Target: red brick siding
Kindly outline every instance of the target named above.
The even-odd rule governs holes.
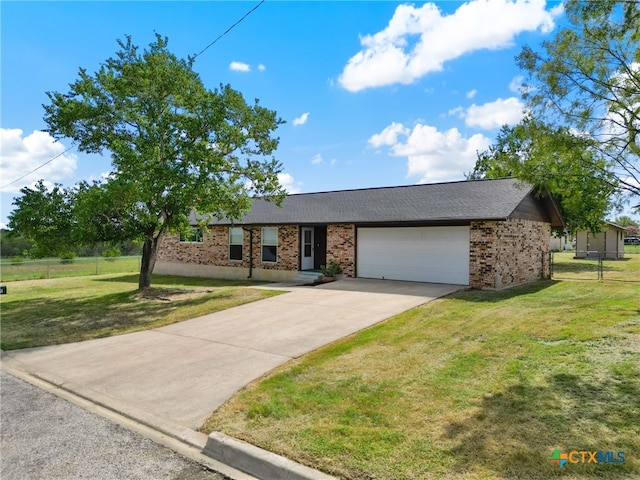
[[[243,261],[233,261],[229,259],[229,226],[215,226],[209,228],[202,243],[189,243],[179,242],[179,234],[170,234],[165,236],[160,245],[157,260],[167,262],[220,266],[235,267],[249,267],[249,232],[245,231],[243,238]],[[295,224],[285,226],[278,226],[278,243],[277,262],[262,262],[261,255],[261,227],[250,227],[253,232],[253,266],[257,268],[280,270],[298,270],[298,228]]]
[[[509,219],[505,221],[483,221],[471,222],[470,233],[470,286],[477,288],[501,288],[537,280],[548,277],[548,259],[550,248],[550,225],[545,222],[517,219]]]
[[[198,264],[209,265],[238,265],[239,262],[233,262],[229,261],[229,248],[228,227],[211,227],[204,234],[204,238],[202,243],[179,242],[179,234],[168,234],[164,236],[159,247],[157,260],[169,262]]]
[[[355,277],[355,262],[356,254],[355,225],[351,224],[331,224],[327,226],[327,265],[334,261],[341,267],[343,274],[347,277]]]
[[[249,227],[253,234],[253,266],[259,268],[277,270],[298,270],[299,242],[299,227],[296,225],[287,225],[283,226],[277,226],[278,230],[278,239],[277,262],[262,262],[262,242],[261,244],[262,227]],[[267,225],[266,227],[272,227]]]

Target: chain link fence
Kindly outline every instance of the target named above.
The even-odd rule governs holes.
[[[616,252],[564,251],[566,252],[552,252],[550,267],[551,278],[561,280],[588,280],[634,282],[640,283],[640,252],[626,252],[622,258],[616,258]]]
[[[4,282],[11,281],[55,278],[77,276],[99,275],[113,273],[134,273],[140,271],[141,256],[127,256],[125,257],[82,257],[70,259],[19,260],[3,260],[0,264],[0,281]]]

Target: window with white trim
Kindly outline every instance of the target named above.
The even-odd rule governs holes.
[[[270,262],[274,263],[277,262],[278,238],[278,227],[263,227],[262,230],[261,241],[262,249],[262,262]]]
[[[243,241],[244,233],[242,227],[231,227],[229,230],[229,259],[235,261],[242,261],[243,257]]]
[[[186,233],[182,232],[180,234],[180,243],[203,243],[204,240],[203,231],[201,228],[193,228]]]

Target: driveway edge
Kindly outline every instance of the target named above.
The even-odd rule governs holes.
[[[232,467],[262,479],[312,480],[337,480],[336,478],[319,471],[295,462],[287,458],[226,435],[220,432],[212,432],[209,436],[203,453],[210,456],[214,459]]]
[[[129,412],[122,412],[112,406],[108,405],[77,392],[67,386],[59,385],[46,378],[26,372],[20,368],[19,363],[9,357],[6,352],[2,352],[1,369],[10,374],[28,383],[114,422],[176,452],[185,457],[197,462],[213,471],[217,472],[232,480],[260,480],[252,475],[219,461],[203,452],[206,436],[205,434],[181,427],[176,432],[166,423],[159,428],[157,426],[136,418]]]

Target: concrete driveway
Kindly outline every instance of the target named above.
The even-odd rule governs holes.
[[[56,346],[3,352],[3,363],[38,377],[95,402],[162,430],[197,429],[211,413],[247,384],[285,362],[414,307],[462,288],[454,285],[431,284],[377,280],[353,280],[349,279],[313,287],[294,287],[283,285],[269,285],[262,288],[282,288],[290,291],[281,295],[157,329],[112,337]]]

